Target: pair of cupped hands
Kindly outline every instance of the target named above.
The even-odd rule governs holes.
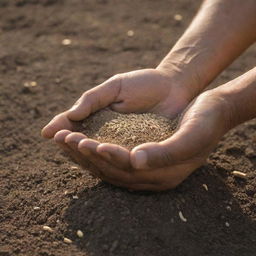
[[[198,96],[199,92],[191,79],[187,78],[180,72],[173,72],[169,74],[161,70],[155,69],[145,69],[116,75],[99,85],[83,93],[73,107],[55,116],[42,130],[42,137],[51,138],[81,166],[87,166],[89,162],[95,166],[93,175],[98,177],[105,181],[118,186],[125,187],[131,190],[144,190],[159,191],[174,188],[190,175],[194,170],[203,164],[222,136],[227,131],[224,123],[226,111],[221,98],[214,89],[202,93]],[[92,113],[106,107],[121,113],[136,113],[151,112],[172,118],[182,113],[178,128],[172,137],[158,143],[150,142],[137,146],[130,151],[123,147],[115,144],[105,143],[90,139],[84,134],[76,132],[76,122],[84,119]]]

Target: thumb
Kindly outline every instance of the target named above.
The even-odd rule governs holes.
[[[164,141],[157,143],[148,143],[142,144],[136,147],[131,151],[130,158],[132,166],[136,169],[143,169],[160,168],[177,164],[184,161],[189,160],[195,157],[204,159],[204,157],[212,148],[209,149],[210,144],[212,145],[207,139],[207,134],[202,134],[205,132],[198,131],[198,126],[190,127],[186,126],[181,128],[170,138]]]
[[[77,101],[67,112],[67,115],[70,120],[77,121],[84,119],[92,113],[96,112],[96,111],[106,107],[112,103],[116,101],[119,95],[121,84],[121,75],[115,75],[100,85],[96,87],[85,92]]]

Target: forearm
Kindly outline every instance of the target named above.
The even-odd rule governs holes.
[[[218,95],[226,102],[228,113],[227,117],[229,122],[230,129],[237,125],[256,117],[256,67],[239,77],[213,90],[217,92]]]
[[[179,72],[186,72],[192,76],[191,86],[195,87],[197,94],[201,92],[220,72],[256,40],[256,0],[250,0],[243,1],[239,0],[206,0],[203,4],[190,26],[169,53],[162,61],[157,68],[169,72],[174,69]]]

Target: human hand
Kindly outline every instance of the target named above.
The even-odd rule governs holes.
[[[184,115],[175,134],[170,138],[159,143],[147,143],[137,146],[130,152],[121,146],[107,143],[103,143],[87,138],[84,134],[63,130],[59,132],[55,135],[55,141],[64,149],[71,152],[71,154],[81,165],[85,165],[89,160],[96,168],[95,175],[112,184],[134,190],[144,190],[159,191],[174,188],[190,175],[193,171],[204,163],[210,153],[223,135],[230,128],[227,122],[229,113],[227,103],[223,101],[222,97],[212,90],[202,94],[189,106]]]
[[[42,129],[42,136],[46,138],[52,138],[59,131],[65,129],[75,131],[76,129],[74,121],[83,120],[92,113],[107,106],[118,112],[125,113],[136,112],[134,113],[147,112],[151,112],[160,114],[169,117],[173,117],[182,111],[186,107],[196,94],[193,84],[193,79],[187,75],[175,71],[171,71],[167,74],[161,70],[153,69],[144,69],[130,72],[114,76],[102,84],[92,89],[85,92],[78,100],[72,108],[54,117],[52,121]]]

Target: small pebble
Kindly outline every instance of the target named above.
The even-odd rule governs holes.
[[[63,240],[65,242],[63,243],[71,244],[72,242],[73,241],[67,238],[65,236]]]
[[[227,222],[225,222],[225,226],[228,227],[231,225]]]
[[[247,177],[247,174],[239,171],[233,171],[232,174],[236,177],[244,179]]]
[[[79,238],[83,238],[84,235],[82,231],[81,230],[77,230],[77,235]]]
[[[178,14],[175,14],[173,18],[175,19],[173,20],[180,21],[183,19],[182,15]]]
[[[53,233],[55,231],[50,227],[45,225],[44,227],[43,225],[43,230]]]
[[[73,42],[69,39],[63,39],[62,44],[63,45],[67,46],[68,45],[69,45]]]
[[[134,31],[133,30],[129,30],[128,32],[127,30],[127,36],[132,37],[134,36]]]
[[[182,212],[180,211],[179,210],[179,215],[180,219],[184,222],[187,222],[187,219],[184,217]]]

